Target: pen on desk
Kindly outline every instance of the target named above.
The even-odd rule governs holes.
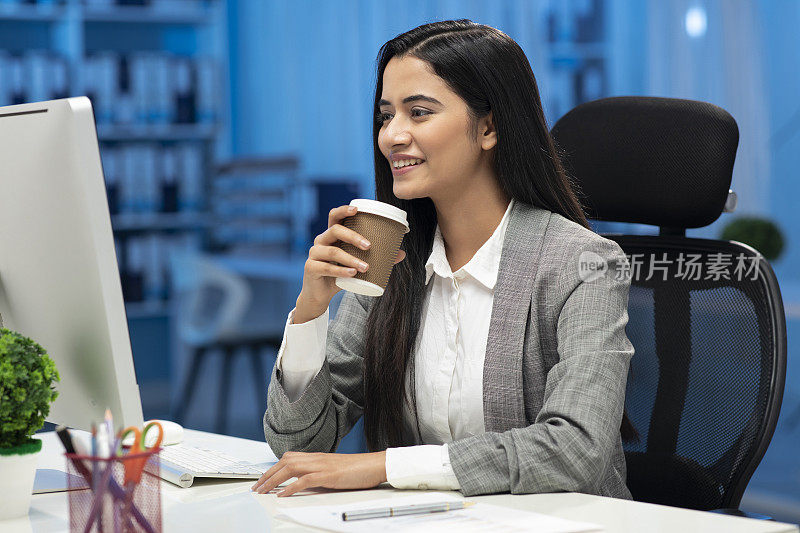
[[[342,513],[342,520],[347,521],[366,519],[430,513],[443,512],[462,509],[474,505],[474,502],[456,501],[458,502],[447,502],[427,504],[419,504],[413,505],[351,511]]]
[[[113,417],[111,412],[109,408],[106,408],[104,415],[104,421],[107,426],[107,430],[109,438],[109,447],[114,437],[115,433],[113,425]]]
[[[93,421],[91,427],[91,456],[96,458],[97,452],[97,429],[96,425]],[[97,474],[97,464],[96,460],[91,462],[92,468],[92,477],[93,483],[92,490],[95,491],[98,477]]]
[[[108,425],[104,423],[99,423],[97,430],[96,457],[107,458],[111,456],[111,443],[110,441],[111,437],[108,431]]]

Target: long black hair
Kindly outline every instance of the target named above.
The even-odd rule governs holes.
[[[491,111],[497,137],[492,164],[502,190],[510,198],[557,213],[587,228],[588,222],[547,127],[534,74],[523,51],[513,39],[495,28],[463,19],[428,23],[397,36],[383,45],[378,53],[373,130],[376,199],[406,210],[412,231],[406,235],[402,245],[407,257],[395,266],[383,296],[372,305],[367,324],[364,364],[364,415],[366,440],[370,451],[404,445],[402,423],[406,402],[416,414],[413,355],[420,326],[425,289],[425,264],[431,252],[437,220],[434,204],[430,198],[398,199],[393,192],[393,178],[389,162],[379,148],[378,137],[381,126],[379,104],[382,94],[384,69],[391,58],[415,57],[428,63],[432,69],[468,106],[472,131],[477,133],[477,122]],[[407,371],[412,377],[410,391],[405,386]]]

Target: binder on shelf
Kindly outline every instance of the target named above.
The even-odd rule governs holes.
[[[0,50],[0,107],[10,105],[12,100],[11,91],[11,83],[10,79],[11,73],[11,63],[14,59],[9,54],[2,50]]]
[[[204,192],[203,173],[203,154],[201,148],[195,144],[181,143],[175,148],[178,159],[178,169],[180,178],[179,187],[181,193],[178,200],[180,212],[198,212],[202,209]]]
[[[141,178],[141,185],[137,188],[141,193],[141,211],[145,213],[156,213],[159,208],[159,199],[160,195],[159,187],[160,183],[157,177],[156,160],[156,150],[154,146],[150,145],[141,145],[140,152],[142,171]]]
[[[121,187],[121,194],[120,213],[134,213],[139,212],[139,207],[141,203],[138,197],[138,193],[137,188],[140,169],[140,161],[138,157],[138,147],[134,146],[126,146],[120,149],[122,162],[120,179]]]
[[[173,60],[173,84],[171,93],[173,97],[174,119],[175,123],[183,124],[196,122],[195,103],[195,90],[192,75],[192,67],[190,61],[186,58],[177,58]]]
[[[161,301],[166,298],[165,289],[166,282],[164,277],[166,264],[167,248],[163,241],[163,237],[157,234],[151,234],[143,238],[144,255],[143,276],[143,293],[145,301]]]
[[[196,94],[197,122],[203,124],[214,124],[217,120],[217,103],[220,96],[219,87],[218,69],[216,63],[213,58],[205,57],[197,58],[195,65],[196,73]]]
[[[118,152],[116,149],[109,148],[101,150],[101,157],[106,187],[108,206],[109,204],[109,211],[112,216],[120,213],[120,187],[118,157]]]
[[[180,192],[176,154],[174,149],[170,147],[166,147],[158,153],[158,161],[161,174],[161,211],[165,213],[173,213],[179,211],[179,204]]]

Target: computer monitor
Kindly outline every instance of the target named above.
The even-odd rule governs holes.
[[[44,347],[57,366],[61,379],[57,386],[59,396],[51,407],[47,421],[79,429],[89,430],[92,422],[102,420],[105,408],[111,408],[116,426],[141,425],[143,416],[135,373],[93,113],[90,101],[85,96],[37,103],[0,107],[0,313],[5,326],[33,339]]]

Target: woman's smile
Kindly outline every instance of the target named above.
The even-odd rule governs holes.
[[[422,164],[424,164],[424,160],[422,162],[411,164],[398,168],[392,167],[392,172],[394,176],[402,175],[411,171],[417,168]]]

